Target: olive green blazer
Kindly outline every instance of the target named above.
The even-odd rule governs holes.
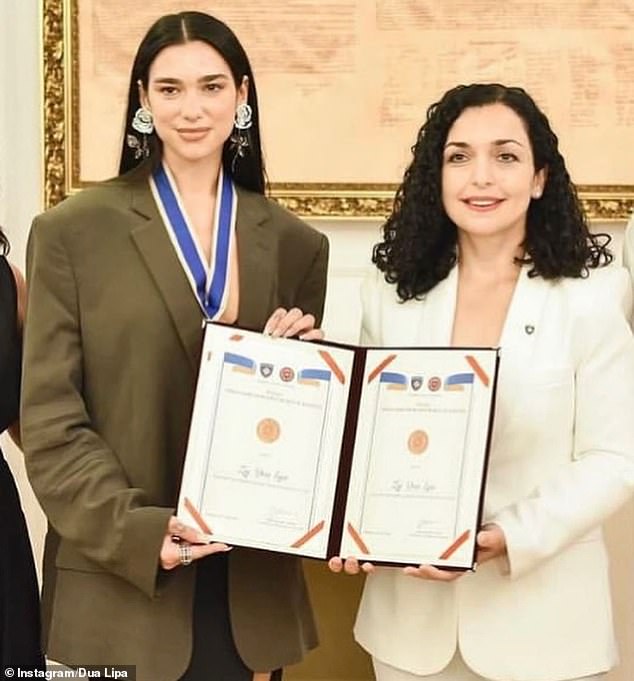
[[[166,572],[159,569],[158,556],[169,516],[174,513],[187,438],[202,340],[202,314],[157,211],[147,181],[147,170],[141,170],[89,188],[36,218],[30,234],[27,258],[29,297],[25,335],[21,424],[28,476],[51,526],[45,552],[43,607],[46,649],[49,657],[68,664],[136,664],[138,681],[175,681],[185,672],[191,653],[195,565]],[[275,307],[298,307],[322,320],[329,246],[325,237],[263,196],[239,189],[236,227],[239,263],[239,326],[260,330]],[[263,672],[297,662],[317,641],[300,562],[291,556],[235,548],[229,556],[229,592],[231,619],[237,647],[247,667]]]

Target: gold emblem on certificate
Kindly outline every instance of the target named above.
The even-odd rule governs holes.
[[[279,438],[281,430],[279,423],[274,418],[265,418],[260,420],[256,428],[256,433],[259,440],[266,444],[271,444]]]
[[[427,448],[429,440],[427,433],[422,430],[414,430],[410,435],[408,439],[408,448],[410,452],[415,455],[423,454]]]

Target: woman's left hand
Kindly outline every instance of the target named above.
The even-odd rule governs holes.
[[[302,340],[322,340],[324,336],[323,330],[315,328],[315,317],[311,314],[305,314],[298,308],[293,308],[289,310],[280,307],[275,310],[269,318],[264,328],[263,333],[274,337],[283,337],[288,338],[297,336]]]
[[[373,564],[368,562],[359,563],[358,559],[354,557],[349,557],[345,559],[339,556],[334,556],[328,562],[328,567],[332,572],[337,573],[343,572],[349,575],[356,575],[363,572],[370,575],[375,569]]]
[[[476,536],[477,550],[477,555],[476,559],[478,564],[482,564],[497,557],[507,558],[507,548],[505,535],[502,529],[494,523],[490,523],[483,526]]]
[[[458,571],[442,569],[428,564],[422,564],[417,567],[413,566],[408,566],[403,568],[404,574],[421,579],[434,581],[447,582],[451,582],[457,580],[465,574],[465,571]]]

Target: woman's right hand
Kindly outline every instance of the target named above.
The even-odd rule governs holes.
[[[171,570],[177,567],[188,565],[195,560],[217,553],[230,551],[232,547],[220,542],[212,542],[212,537],[184,524],[173,515],[169,521],[160,552],[160,565],[165,570]]]

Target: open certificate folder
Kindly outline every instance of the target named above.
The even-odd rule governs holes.
[[[334,555],[353,556],[376,563],[413,564],[427,563],[447,568],[468,569],[474,567],[476,534],[480,521],[499,358],[496,349],[434,348],[369,348],[281,339],[210,323],[206,330],[177,517],[226,543],[325,559]]]

